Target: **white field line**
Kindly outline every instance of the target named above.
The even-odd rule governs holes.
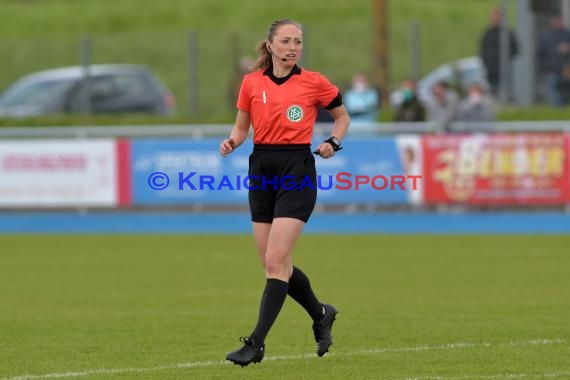
[[[537,373],[501,373],[490,375],[473,375],[451,376],[428,376],[408,377],[403,380],[484,380],[507,379],[520,379],[529,378],[534,379],[539,378],[543,379],[554,378],[566,378],[570,377],[570,371],[555,371],[557,372]]]
[[[152,367],[145,367],[137,368],[133,367],[110,369],[105,368],[77,371],[41,374],[28,374],[1,378],[0,380],[20,380],[53,379],[76,377],[84,377],[92,375],[98,375],[132,373],[145,373],[169,370],[202,367],[214,367],[232,364],[223,360],[216,360],[212,361],[199,361]],[[484,347],[486,348],[561,344],[565,343],[566,339],[550,339],[543,338],[523,341],[502,343],[469,343],[465,342],[436,345],[426,345],[406,347],[393,347],[366,349],[349,352],[334,352],[327,356],[346,357],[361,355],[372,355],[395,352],[415,352],[435,350],[448,350]],[[405,380],[442,380],[493,379],[523,378],[530,376],[546,378],[553,378],[567,376],[570,372],[559,371],[540,375],[534,374],[505,374],[456,377],[441,377],[437,376],[427,377],[410,377]],[[305,360],[315,358],[316,354],[310,354],[282,355],[265,357],[263,361],[300,360]]]

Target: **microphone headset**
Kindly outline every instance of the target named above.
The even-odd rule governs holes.
[[[282,61],[285,62],[289,61],[286,59],[288,58],[282,58],[273,53],[271,49],[268,46],[268,52],[269,50],[270,54]]]

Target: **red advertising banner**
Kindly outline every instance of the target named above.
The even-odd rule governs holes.
[[[423,136],[422,141],[424,160],[424,174],[425,202],[429,204],[440,203],[446,204],[459,203],[486,205],[561,204],[570,202],[570,162],[569,155],[570,147],[569,136],[559,133],[498,134],[442,135]]]

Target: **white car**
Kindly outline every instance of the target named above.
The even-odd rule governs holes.
[[[433,96],[431,92],[431,87],[438,82],[444,80],[451,84],[460,83],[465,93],[468,86],[475,82],[482,83],[484,87],[488,89],[489,87],[486,77],[485,69],[481,60],[478,56],[473,56],[460,59],[441,65],[419,80],[416,85],[416,89],[419,100],[423,103],[427,103],[431,101]],[[391,94],[391,102],[393,106],[397,106],[401,100],[399,93],[399,89]]]

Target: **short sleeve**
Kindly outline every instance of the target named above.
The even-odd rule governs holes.
[[[239,109],[249,113],[251,106],[251,82],[248,75],[245,75],[242,81],[236,106]]]
[[[339,93],[339,89],[328,80],[324,75],[318,74],[317,97],[317,101],[318,105],[324,108],[332,102]]]

